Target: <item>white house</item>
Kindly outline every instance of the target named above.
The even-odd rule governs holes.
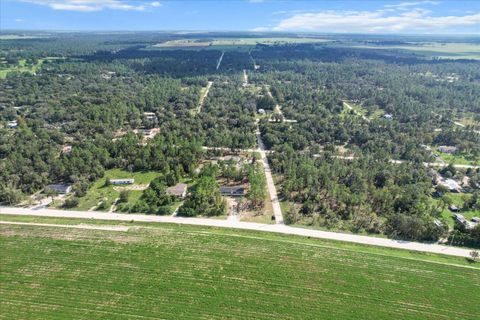
[[[111,179],[109,180],[110,184],[115,185],[129,185],[134,183],[134,179],[132,178],[128,178],[126,179]]]
[[[19,125],[18,124],[16,120],[12,120],[14,121],[9,121],[7,124],[8,128],[14,129],[15,128]]]

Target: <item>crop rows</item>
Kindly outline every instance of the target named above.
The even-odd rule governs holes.
[[[87,230],[63,230],[23,226],[0,226],[0,318],[45,319],[220,319],[227,318],[332,319],[339,318],[354,319],[372,317],[376,318],[423,319],[474,319],[478,314],[480,279],[480,271],[473,269],[335,249],[314,247],[305,245],[217,235],[183,232],[179,229],[139,230],[127,232],[111,232]]]

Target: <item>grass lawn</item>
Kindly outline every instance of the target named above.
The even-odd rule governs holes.
[[[480,163],[480,159],[474,159],[473,157],[469,157],[461,154],[453,154],[443,153],[437,150],[436,148],[436,152],[445,162],[450,163],[464,165],[476,165]]]
[[[265,206],[261,209],[257,210],[253,210],[245,212],[242,212],[241,221],[254,222],[268,224],[274,224],[276,220],[272,220],[272,216],[274,215],[271,200],[270,202],[269,200],[265,202]],[[267,198],[269,198],[269,195],[267,190]]]
[[[366,116],[365,115],[367,114],[367,110],[358,104],[351,102],[347,102],[358,115]],[[347,111],[350,111],[350,109],[345,107]]]
[[[464,199],[469,197],[472,195],[460,193],[447,193],[446,196],[452,200],[452,204],[456,206],[461,209],[464,203]],[[453,215],[454,213],[447,208],[442,211],[441,215],[448,224],[450,228],[453,228],[455,221]],[[462,211],[457,212],[461,214],[469,221],[472,217],[476,217],[480,216],[480,212],[471,210],[467,211],[460,210]],[[432,199],[432,203],[437,203],[441,200],[437,199]]]
[[[1,285],[0,306],[3,318],[30,319],[245,319],[363,319],[371,317],[382,319],[476,319],[478,315],[480,276],[480,264],[471,264],[461,258],[374,247],[285,235],[228,229],[162,224],[148,224],[150,228],[136,228],[123,232],[70,229],[47,227],[0,225],[0,281]],[[46,223],[78,224],[89,220],[2,216],[0,220],[27,220]]]
[[[123,186],[104,186],[107,179],[135,178],[135,185],[146,185],[159,175],[155,172],[130,172],[119,169],[113,169],[105,172],[105,176],[94,183],[87,193],[84,197],[79,198],[80,201],[78,206],[74,210],[86,211],[98,205],[98,202],[105,201],[109,209],[115,199],[119,197],[121,188],[129,189],[129,186],[121,187]],[[129,203],[133,203],[137,201],[143,192],[140,190],[130,190]]]
[[[26,65],[26,60],[24,59],[20,59],[18,63],[18,65],[12,66],[14,65],[9,65],[9,67],[5,69],[0,69],[0,79],[5,78],[9,72],[25,72],[36,73],[41,67],[45,59],[39,59],[37,64],[31,65]]]

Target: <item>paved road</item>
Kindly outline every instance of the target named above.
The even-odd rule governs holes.
[[[427,167],[447,167],[449,164],[445,162],[423,162],[423,165]],[[472,165],[453,164],[453,167],[461,169],[469,169],[467,168],[475,169],[480,168],[480,166]],[[391,163],[396,164],[400,164],[406,162],[402,160],[390,160]]]
[[[256,130],[257,142],[259,147],[258,151],[260,154],[263,164],[265,172],[267,187],[270,197],[272,204],[275,220],[277,224],[282,224],[284,223],[281,209],[276,189],[271,172],[268,161],[266,149],[262,139],[261,134],[258,128],[258,122],[257,125],[257,132]]]
[[[277,224],[273,225],[247,222],[233,222],[225,220],[198,218],[188,218],[165,216],[159,216],[135,214],[126,214],[99,212],[73,211],[54,210],[46,209],[35,210],[22,208],[0,207],[0,214],[7,215],[39,216],[48,217],[56,217],[77,218],[118,221],[128,221],[151,222],[170,223],[207,226],[227,228],[232,228],[305,236],[315,238],[328,239],[370,245],[425,252],[455,256],[465,257],[469,257],[470,250],[462,248],[446,246],[437,244],[431,244],[403,241],[350,234],[339,233],[308,229],[292,227],[281,224]]]
[[[424,167],[445,167],[449,165],[448,163],[442,162],[423,162]],[[470,168],[472,169],[476,169],[480,168],[480,166],[472,165],[453,164],[453,167],[461,169],[466,169]],[[353,160],[359,158],[355,156],[332,156],[339,159],[348,160]],[[406,162],[408,161],[400,160],[390,160],[390,163],[395,164],[401,164]],[[320,157],[323,155],[319,154],[314,154],[313,157]]]

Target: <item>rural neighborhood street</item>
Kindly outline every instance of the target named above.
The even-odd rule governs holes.
[[[278,224],[282,224],[284,223],[281,209],[276,189],[271,172],[269,165],[265,146],[261,137],[261,134],[257,126],[256,137],[257,135],[257,142],[259,147],[258,151],[260,154],[261,160],[263,164],[266,178],[267,187],[270,197],[272,205],[276,223]]]
[[[463,128],[467,128],[465,127],[467,126],[459,122],[452,120],[447,120],[449,121],[455,125]],[[443,116],[435,112],[431,111],[431,113],[435,115],[436,116],[441,117]],[[474,133],[480,134],[480,130],[474,130],[473,129],[470,131],[476,132]]]
[[[220,66],[224,56],[225,52],[223,51],[218,61],[216,68],[216,70],[218,70]]]
[[[26,208],[0,207],[0,215],[40,216],[46,217],[78,218],[99,220],[122,221],[151,222],[170,223],[229,228],[279,233],[303,236],[315,238],[326,239],[370,245],[416,251],[455,256],[466,257],[470,256],[470,250],[462,248],[435,244],[422,243],[358,235],[324,231],[293,227],[282,224],[266,224],[246,222],[242,222],[203,218],[189,218],[135,214],[124,214],[101,212],[69,211],[62,210],[44,209],[35,210]]]
[[[243,85],[245,87],[249,86],[248,85],[248,76],[245,68],[243,71],[244,80]]]

